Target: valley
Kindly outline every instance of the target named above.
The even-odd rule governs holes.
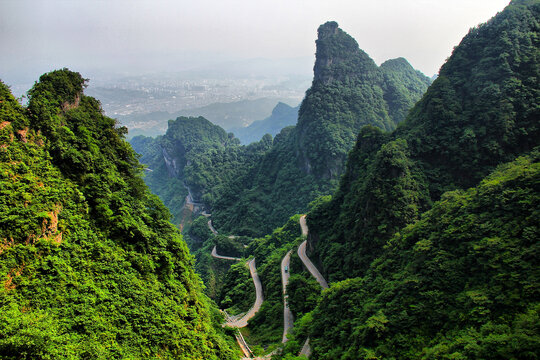
[[[256,299],[254,304],[246,313],[235,316],[229,316],[225,311],[225,326],[236,328],[242,328],[248,326],[248,322],[259,310],[264,300],[263,292],[263,288],[255,267],[255,257],[246,262],[255,286]],[[283,334],[282,343],[286,343],[288,339],[287,334],[293,326],[294,318],[287,302],[288,300],[287,287],[290,275],[289,267],[291,254],[293,250],[289,250],[281,261],[281,280],[283,288]],[[304,265],[320,285],[322,289],[328,289],[328,284],[324,278],[306,255],[306,246],[307,240],[304,240],[297,249],[299,257]],[[246,356],[254,355],[242,335],[236,337],[239,344]],[[211,254],[213,258],[230,261],[242,261],[241,258],[230,257],[217,254],[216,246],[214,246]],[[299,218],[302,238],[307,238],[308,232],[305,215]],[[308,356],[311,352],[308,338],[305,342],[299,354]],[[215,236],[219,233],[214,229],[210,219],[207,224],[210,230]]]

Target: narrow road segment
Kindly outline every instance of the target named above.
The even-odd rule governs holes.
[[[281,261],[281,271],[283,292],[284,310],[284,328],[283,332],[282,343],[287,342],[287,334],[290,328],[292,328],[294,322],[294,318],[292,313],[288,305],[288,296],[286,290],[288,283],[290,275],[289,265],[290,263],[290,257],[292,253],[292,250],[290,250]]]
[[[216,246],[214,246],[211,253],[212,257],[225,260],[238,261],[242,260],[240,259],[242,258],[233,257],[218,255],[217,253]]]
[[[328,284],[322,275],[307,256],[306,251],[307,240],[303,241],[298,249],[298,254],[300,258],[308,270],[312,275],[319,283],[323,289],[327,289],[329,287]],[[300,225],[302,229],[302,235],[307,236],[308,232],[307,223],[306,225],[305,214],[300,219]]]

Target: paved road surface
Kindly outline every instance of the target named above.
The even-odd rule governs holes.
[[[252,307],[244,316],[239,319],[233,317],[229,317],[226,322],[227,326],[235,327],[239,328],[247,326],[247,322],[257,313],[261,306],[263,301],[263,294],[262,285],[257,272],[255,264],[255,259],[251,259],[248,263],[251,275],[255,286],[256,294],[256,301]],[[239,261],[242,259],[240,258],[226,256],[222,256],[217,254],[216,246],[214,246],[211,255],[215,258],[227,260]],[[208,223],[209,228],[217,234],[217,231],[211,226],[211,219]]]
[[[262,285],[258,276],[255,264],[255,259],[253,259],[248,262],[250,270],[251,275],[255,286],[256,292],[256,300],[254,304],[250,310],[240,319],[226,322],[226,325],[232,327],[237,327],[239,328],[247,326],[248,321],[257,313],[261,306],[263,302],[263,294]]]
[[[282,260],[281,265],[281,271],[283,292],[284,306],[284,328],[283,332],[282,343],[287,342],[287,334],[290,328],[292,328],[294,322],[294,318],[292,313],[288,305],[288,296],[286,293],[286,287],[287,287],[290,275],[290,270],[285,271],[285,266],[289,270],[290,258],[292,251],[291,249],[285,256]]]
[[[217,230],[213,227],[212,222],[212,220],[209,220],[208,222],[208,226],[211,231],[214,235],[218,235],[218,234]]]
[[[239,318],[237,316],[233,317],[229,316],[225,313],[226,317],[226,321],[225,325],[238,328],[247,326],[247,322],[258,312],[263,302],[263,296],[262,285],[256,270],[255,258],[248,262],[251,275],[255,286],[256,294],[256,301],[250,310],[243,316]],[[252,354],[247,343],[245,341],[241,333],[239,331],[235,336],[240,347],[245,356],[242,360],[269,360],[272,356],[259,357],[251,358]],[[237,261],[242,260],[239,258],[218,255],[217,253],[216,246],[214,246],[211,254],[214,258]],[[211,219],[208,222],[208,226],[214,235],[219,234],[212,225]],[[228,238],[234,238],[234,236],[230,237]]]
[[[307,256],[306,254],[306,250],[307,240],[306,240],[299,246],[298,250],[298,254],[300,258],[308,270],[315,278],[324,289],[326,289],[329,287],[326,281],[322,275]]]
[[[241,258],[225,256],[218,255],[217,253],[216,246],[214,246],[211,253],[212,257],[220,259],[236,261],[240,261],[241,259]]]

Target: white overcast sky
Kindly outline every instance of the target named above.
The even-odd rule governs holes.
[[[362,48],[379,64],[388,58],[404,57],[416,68],[430,76],[436,73],[444,61],[470,28],[488,20],[508,4],[508,0],[171,0],[0,0],[0,78],[9,84],[27,76],[35,79],[43,72],[66,66],[78,71],[86,69],[119,70],[140,72],[161,71],[178,71],[195,66],[200,62],[256,58],[289,58],[313,56],[315,49],[316,30],[319,25],[330,20],[337,21],[342,29],[354,37]]]

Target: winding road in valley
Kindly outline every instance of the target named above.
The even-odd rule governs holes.
[[[258,312],[263,302],[263,294],[262,285],[258,276],[255,264],[255,259],[251,259],[248,263],[251,275],[255,286],[256,292],[256,299],[254,304],[248,312],[243,316],[239,319],[232,319],[227,321],[225,325],[232,327],[240,328],[244,327],[248,325],[248,321]]]
[[[262,285],[257,272],[255,262],[255,257],[247,262],[255,286],[256,294],[256,298],[255,302],[249,311],[244,315],[240,317],[232,317],[226,314],[226,326],[237,328],[241,328],[247,326],[249,321],[259,310],[263,302],[263,294]],[[287,287],[290,275],[290,259],[293,250],[289,250],[281,262],[281,270],[284,310],[283,317],[284,325],[282,341],[283,343],[287,342],[287,333],[292,328],[294,321],[293,315],[288,305]],[[306,253],[307,240],[302,242],[297,251],[300,258],[304,265],[321,286],[324,290],[328,288],[328,284],[322,275],[307,256]],[[243,260],[240,258],[220,255],[217,253],[216,246],[214,246],[211,253],[214,258],[232,261],[238,261]],[[238,342],[248,360],[251,351],[239,333],[237,337]],[[302,215],[299,221],[302,231],[302,235],[307,237],[308,231],[305,215]],[[304,344],[302,349],[299,355],[304,355],[310,357],[311,351],[308,338]],[[218,234],[210,219],[207,225],[214,235]]]
[[[256,292],[256,299],[254,305],[250,309],[245,315],[238,319],[234,317],[227,316],[227,320],[225,324],[226,325],[231,327],[240,328],[247,326],[248,322],[259,310],[264,300],[263,293],[262,285],[256,269],[255,257],[247,262],[250,270],[250,273],[254,283]],[[214,258],[226,260],[237,261],[243,260],[240,258],[225,256],[217,254],[216,246],[214,246],[211,254]],[[211,231],[217,236],[217,231],[213,227],[210,219],[208,225]]]
[[[212,220],[209,220],[208,222],[208,226],[211,231],[214,235],[218,235],[218,234],[217,230],[213,227],[212,222]]]
[[[214,246],[211,253],[212,257],[219,259],[235,261],[239,261],[242,260],[241,258],[233,257],[218,255],[217,253],[216,246]]]

